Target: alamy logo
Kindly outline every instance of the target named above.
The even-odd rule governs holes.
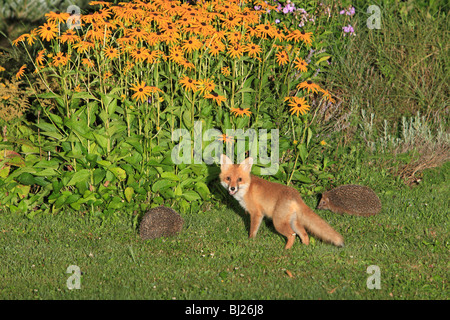
[[[367,10],[367,14],[368,13],[372,15],[367,19],[367,27],[370,29],[381,29],[381,12],[380,8],[376,5],[370,5]]]
[[[80,29],[81,27],[81,12],[80,7],[79,7],[75,5],[69,5],[66,12],[71,14],[71,15],[67,20],[66,24],[69,30],[70,29]]]
[[[241,163],[246,157],[246,142],[248,138],[248,146],[249,156],[258,161],[261,165],[269,165],[261,169],[261,175],[274,175],[278,171],[279,159],[279,129],[273,129],[269,132],[265,129],[256,130],[252,129],[242,130],[244,129],[227,129],[225,134],[216,129],[208,129],[204,133],[201,120],[194,123],[193,142],[190,132],[186,129],[177,129],[172,132],[172,142],[180,142],[172,149],[171,158],[174,164],[200,164],[204,162],[208,164],[218,163],[220,155],[223,153],[223,145],[225,141],[226,154],[230,159],[234,159],[234,150],[236,149],[237,158],[235,163]],[[270,157],[268,144],[270,139]],[[208,144],[203,148],[203,143]]]
[[[375,265],[370,265],[369,267],[368,265],[366,272],[372,275],[367,278],[366,284],[367,288],[371,290],[374,289],[381,289],[381,272],[379,266]]]
[[[80,289],[81,287],[81,271],[79,267],[75,265],[71,265],[66,269],[66,273],[74,273],[67,279],[66,284],[67,288],[70,290],[76,289]]]

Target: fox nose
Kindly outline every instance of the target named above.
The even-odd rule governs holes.
[[[235,191],[236,188],[234,187],[230,187],[230,191]]]

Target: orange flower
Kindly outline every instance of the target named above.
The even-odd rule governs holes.
[[[303,115],[310,109],[310,106],[306,104],[306,100],[303,98],[295,97],[287,98],[290,100],[289,105],[289,106],[293,107],[290,110],[292,116],[295,112],[298,117],[299,113]]]
[[[65,55],[61,52],[60,52],[54,56],[52,60],[52,65],[56,67],[62,65],[62,66],[66,65],[68,61],[68,57],[64,56]]]
[[[19,42],[24,42],[26,39],[28,35],[29,34],[23,34],[20,36],[12,42],[12,45],[17,46]]]
[[[205,95],[204,98],[211,99],[213,100],[220,106],[222,102],[226,100],[226,98],[225,97],[220,95],[213,91],[212,92]]]
[[[259,25],[255,28],[261,38],[265,39],[268,37],[272,38],[275,34],[275,28],[269,23],[264,23],[266,24],[261,24]]]
[[[54,38],[58,32],[58,27],[55,23],[49,22],[48,23],[44,23],[44,25],[39,27],[37,32],[44,40],[49,41]]]
[[[311,91],[314,93],[318,92],[319,89],[320,91],[320,86],[314,83],[310,80],[302,82],[298,86],[297,84],[297,89],[306,89],[308,93]]]
[[[132,90],[136,92],[132,95],[132,98],[137,100],[137,101],[141,100],[141,102],[145,102],[147,98],[151,93],[151,88],[145,84],[146,83],[142,81],[139,85],[139,83],[134,85],[131,89]]]
[[[183,46],[182,49],[188,53],[199,50],[203,45],[203,43],[199,41],[196,37],[191,37],[183,42]]]
[[[70,16],[70,14],[71,13],[55,11],[57,12],[50,12],[45,14],[45,15],[47,18],[48,22],[61,23],[65,23]]]
[[[279,65],[282,66],[288,63],[289,61],[289,57],[286,51],[283,50],[283,51],[277,53],[276,56],[276,60]]]
[[[255,58],[259,56],[259,55],[262,51],[260,46],[256,44],[252,43],[245,45],[245,49],[248,53],[250,57],[254,57]]]
[[[246,109],[240,108],[231,108],[231,113],[232,113],[236,116],[234,117],[241,116],[243,117],[245,115],[249,116],[251,115],[251,111],[249,111],[249,108],[244,108]]]
[[[307,72],[307,66],[308,64],[302,59],[298,57],[294,60],[294,65],[295,69],[296,69],[302,72]]]
[[[88,67],[88,68],[92,68],[94,67],[94,63],[88,58],[83,58],[82,60],[82,64]]]
[[[243,54],[244,50],[244,49],[240,44],[236,43],[236,44],[231,45],[228,50],[228,55],[229,53],[230,57],[239,59]]]
[[[205,94],[209,93],[215,89],[215,85],[213,81],[208,78],[206,79],[199,80],[198,90],[199,90],[201,94]]]
[[[105,47],[103,50],[104,53],[107,57],[108,58],[112,60],[113,59],[118,57],[119,56],[118,51],[117,49],[110,46],[109,47]]]
[[[26,66],[26,64],[24,64],[19,70],[16,75],[16,79],[19,80],[21,79],[25,72]]]
[[[184,88],[193,92],[195,92],[199,89],[197,87],[199,84],[199,82],[186,76],[183,77],[183,78],[179,80],[179,82],[182,86]]]
[[[80,40],[79,36],[71,29],[69,29],[60,37],[61,43],[66,43],[64,42],[72,43]]]
[[[291,40],[292,40],[296,43],[300,41],[301,40],[305,42],[306,44],[311,45],[312,41],[311,39],[312,33],[313,32],[307,32],[296,29],[297,30],[290,31],[290,32],[286,37],[286,39]]]
[[[143,47],[141,48],[137,48],[131,52],[131,56],[136,60],[140,62],[141,62],[147,58],[149,54],[147,49]]]

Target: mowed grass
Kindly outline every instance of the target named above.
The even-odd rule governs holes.
[[[183,232],[176,237],[142,241],[128,218],[106,221],[72,212],[48,216],[36,216],[31,220],[22,215],[15,215],[2,211],[0,217],[0,299],[448,299],[449,242],[448,221],[450,192],[448,182],[450,167],[449,163],[442,168],[428,171],[424,176],[424,183],[415,187],[391,187],[381,183],[377,191],[383,204],[383,210],[379,215],[369,218],[337,215],[327,211],[316,211],[345,237],[346,248],[338,248],[315,239],[307,247],[298,240],[291,250],[284,250],[285,239],[274,230],[270,220],[262,224],[256,240],[247,239],[249,219],[233,202],[225,208],[184,216],[185,224]],[[68,290],[66,282],[71,275],[65,271],[72,264],[81,269],[81,289]],[[381,289],[369,289],[367,268],[372,265],[379,266]],[[308,197],[304,200],[313,208],[317,203],[316,197]]]

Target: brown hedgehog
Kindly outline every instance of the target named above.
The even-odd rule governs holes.
[[[365,186],[353,185],[344,185],[323,193],[317,209],[329,210],[335,213],[341,214],[346,213],[351,215],[366,216],[375,215],[381,211],[381,203],[378,197],[373,190]]]
[[[182,228],[184,221],[178,213],[172,209],[164,206],[160,206],[148,210],[142,219],[140,225],[140,235],[143,240],[172,236],[180,232]]]

